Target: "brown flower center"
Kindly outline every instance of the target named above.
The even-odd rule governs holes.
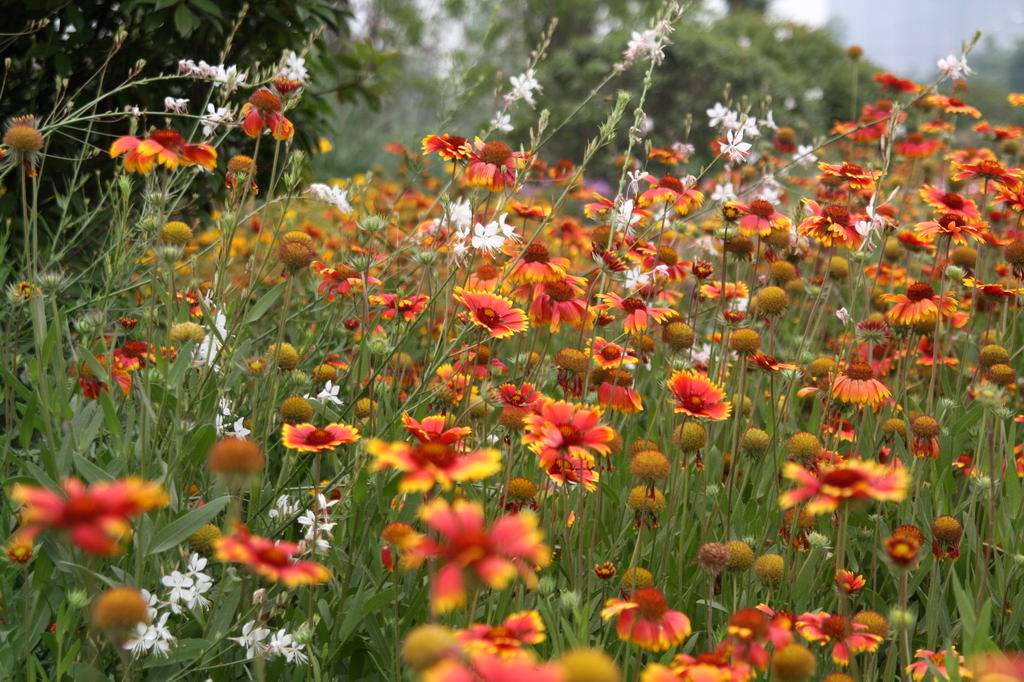
[[[847,625],[845,620],[842,616],[836,615],[832,615],[823,622],[822,627],[822,631],[834,640],[841,640],[846,636]]]
[[[868,380],[873,378],[873,372],[871,368],[868,364],[861,362],[855,362],[850,364],[845,373],[850,378],[856,380]]]
[[[489,327],[495,326],[499,322],[500,317],[496,311],[488,307],[482,307],[477,312],[477,318],[484,324]]]
[[[574,293],[573,289],[568,283],[560,281],[560,282],[549,283],[545,285],[545,292],[549,297],[558,302],[564,302],[574,298]]]
[[[849,226],[850,217],[849,210],[844,206],[832,204],[827,206],[823,210],[823,216],[832,223],[842,226]]]
[[[537,262],[542,263],[547,263],[549,259],[549,254],[548,250],[544,245],[537,243],[531,243],[525,250],[523,256],[523,260],[528,263],[533,263]]]
[[[638,605],[638,609],[642,617],[647,620],[654,621],[658,621],[667,612],[668,608],[667,602],[661,592],[654,588],[644,588],[636,590],[631,596],[631,599]]]
[[[458,455],[449,447],[442,443],[424,443],[417,448],[414,455],[416,459],[422,463],[429,463],[439,468],[445,468],[453,463]]]
[[[305,441],[308,445],[325,445],[332,442],[334,440],[334,436],[329,432],[325,430],[317,428],[306,436]]]
[[[923,300],[934,298],[935,293],[933,289],[929,284],[922,282],[916,282],[909,286],[907,292],[907,297],[912,301],[917,302]]]
[[[659,180],[659,187],[670,189],[678,193],[682,193],[684,189],[682,182],[676,177],[669,175],[664,175]]]
[[[622,301],[622,307],[627,311],[631,313],[640,310],[646,309],[646,306],[642,299],[635,297],[630,297]]]
[[[512,155],[512,149],[506,144],[499,141],[485,143],[478,153],[479,158],[486,163],[496,165],[502,165],[508,161]]]
[[[772,203],[762,199],[756,199],[750,203],[749,209],[750,213],[759,217],[767,219],[769,217],[773,214],[775,210]]]
[[[149,138],[159,144],[164,148],[173,150],[181,146],[184,141],[180,133],[171,129],[157,129],[150,133]]]
[[[961,196],[955,193],[947,192],[942,195],[941,199],[941,203],[950,208],[958,210],[963,208],[965,202]]]

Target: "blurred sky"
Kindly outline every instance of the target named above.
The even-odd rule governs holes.
[[[1024,0],[772,0],[770,11],[773,15],[816,26],[828,26],[843,44],[857,44],[864,48],[868,57],[888,69],[910,77],[925,78],[934,73],[936,60],[950,53],[958,53],[961,41],[969,40],[975,30],[982,30],[984,40],[988,38],[1005,47],[1024,34]]]

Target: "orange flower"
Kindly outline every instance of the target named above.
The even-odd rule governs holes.
[[[423,443],[437,442],[447,445],[455,444],[461,441],[472,433],[472,429],[468,427],[455,427],[447,428],[447,418],[443,415],[433,415],[426,417],[421,421],[417,421],[406,413],[402,415],[403,425],[409,433]]]
[[[804,638],[811,642],[819,642],[822,646],[833,645],[831,656],[833,662],[841,666],[849,665],[851,654],[876,651],[883,640],[881,636],[868,632],[867,625],[846,619],[838,615],[831,615],[824,611],[805,613],[797,618],[796,629]]]
[[[619,639],[631,642],[644,649],[656,652],[664,651],[681,643],[692,631],[689,619],[682,612],[670,610],[663,594],[655,588],[643,588],[633,591],[628,599],[611,598],[607,601],[601,613],[602,618],[606,621],[617,616],[616,629]]]
[[[731,413],[731,404],[725,400],[725,390],[715,384],[705,375],[694,370],[681,369],[674,372],[666,383],[676,402],[675,412],[697,418],[718,421],[727,419]]]
[[[888,320],[896,325],[909,326],[929,319],[934,320],[941,307],[943,316],[948,317],[957,311],[957,301],[950,295],[938,296],[929,284],[922,282],[916,282],[908,287],[906,294],[884,294],[882,298],[886,302],[895,304],[887,313]]]
[[[947,669],[947,654],[946,650],[934,651],[919,648],[915,653],[915,662],[908,665],[906,670],[915,682],[919,682],[931,677],[933,667],[939,674],[939,680],[949,680],[949,673]],[[956,659],[960,679],[972,679],[973,675],[964,665],[965,661],[962,655],[957,654],[955,647],[949,646]],[[1005,681],[1013,679],[999,676],[989,682]]]
[[[195,144],[186,144],[181,134],[174,129],[158,129],[152,131],[144,141],[132,136],[121,136],[112,143],[109,152],[111,159],[126,153],[124,164],[126,171],[147,174],[153,170],[154,163],[165,166],[168,170],[174,170],[180,165],[185,166],[197,164],[209,171],[216,167],[217,151],[210,145],[205,143]]]
[[[321,429],[310,423],[290,424],[284,423],[281,428],[282,441],[286,448],[306,452],[320,452],[334,449],[340,445],[352,444],[359,440],[359,433],[357,429],[351,426],[339,423],[329,423]]]
[[[988,180],[994,180],[1006,184],[1024,178],[1024,171],[1015,168],[1011,169],[1004,168],[997,160],[985,158],[965,163],[953,161],[951,180],[961,182],[977,178]]]
[[[504,658],[481,653],[466,661],[451,657],[445,659],[423,672],[419,679],[423,682],[519,682],[523,681],[536,682],[560,682],[563,678],[561,667],[553,663],[537,663],[525,657]]]
[[[550,550],[542,543],[543,535],[533,514],[525,511],[501,517],[487,529],[483,508],[480,504],[460,499],[451,504],[441,497],[420,506],[419,513],[421,520],[437,533],[439,538],[422,537],[416,545],[405,552],[404,561],[410,567],[418,566],[428,559],[435,559],[439,564],[431,579],[431,605],[435,612],[448,612],[465,604],[467,574],[493,589],[504,590],[518,573],[528,584],[535,581],[533,566],[546,566],[550,560]]]
[[[270,582],[280,582],[289,588],[301,585],[317,585],[325,582],[331,577],[328,569],[319,563],[311,561],[294,561],[293,557],[299,550],[299,545],[287,542],[276,542],[263,537],[251,535],[245,525],[236,521],[233,534],[214,540],[214,548],[215,556],[218,560],[246,565],[251,570]]]
[[[277,95],[267,88],[260,88],[251,95],[249,99],[242,107],[243,125],[243,131],[250,137],[256,138],[262,133],[265,127],[269,129],[274,139],[281,141],[290,140],[294,135],[294,126],[281,112],[282,105],[281,100]]]
[[[933,241],[938,235],[948,235],[954,244],[967,245],[967,237],[982,239],[988,224],[984,221],[972,221],[959,214],[947,213],[935,220],[922,222],[915,224],[915,233],[924,240]]]
[[[465,137],[443,134],[439,135],[431,134],[423,138],[421,144],[423,156],[434,153],[446,161],[460,161],[470,156],[472,149]]]
[[[19,544],[30,544],[38,534],[47,529],[53,529],[68,533],[69,540],[84,551],[94,555],[112,556],[120,551],[120,542],[130,536],[131,531],[128,520],[152,509],[167,506],[170,497],[158,483],[144,481],[136,476],[115,481],[95,483],[87,487],[78,479],[68,478],[63,481],[63,494],[41,487],[19,484],[14,486],[10,494],[11,499],[23,505],[19,513],[21,525],[14,536]]]
[[[545,627],[538,610],[530,610],[511,614],[499,625],[475,624],[456,633],[457,638],[468,651],[474,656],[480,653],[508,658],[523,657],[533,659],[533,654],[522,646],[542,643],[546,640]]]
[[[600,336],[595,336],[586,353],[591,356],[598,367],[603,369],[618,368],[624,363],[635,363],[638,359],[631,351],[618,344],[610,342]]]
[[[919,195],[927,204],[937,211],[961,216],[966,219],[976,220],[981,217],[976,205],[973,201],[953,192],[944,192],[939,188],[926,184],[920,188]]]
[[[848,570],[842,569],[836,572],[835,579],[835,584],[839,590],[848,594],[852,594],[861,590],[866,584],[863,575],[856,574]]]
[[[383,319],[390,320],[400,313],[402,318],[407,321],[415,320],[423,310],[429,300],[429,296],[420,294],[400,298],[397,294],[387,293],[377,295],[368,296],[368,302],[372,305],[380,305],[385,307],[381,314]]]
[[[809,215],[800,223],[797,229],[799,234],[813,238],[824,247],[845,247],[851,249],[857,249],[863,240],[862,235],[856,230],[855,223],[847,207],[837,204],[829,204],[823,208],[816,202],[810,199],[803,200],[805,210]]]
[[[790,219],[777,211],[772,203],[762,199],[755,199],[748,205],[737,203],[732,204],[744,215],[739,221],[739,230],[743,235],[767,237],[773,230],[789,230],[791,226]]]
[[[811,514],[829,513],[837,509],[840,503],[847,500],[871,500],[900,502],[904,499],[909,485],[909,476],[901,466],[890,468],[879,463],[852,458],[847,460],[820,464],[815,472],[808,471],[795,462],[787,462],[783,469],[784,477],[796,482],[798,487],[783,493],[779,500],[781,508],[788,509],[806,501],[806,511]]]
[[[615,293],[599,294],[599,298],[603,303],[597,307],[601,310],[617,309],[625,312],[624,328],[626,332],[635,335],[643,334],[648,330],[650,320],[661,323],[676,313],[670,308],[648,305],[644,300],[636,296],[631,296],[625,299]]]
[[[524,434],[521,441],[539,456],[542,466],[547,467],[553,462],[561,459],[580,460],[593,464],[594,454],[607,455],[615,435],[611,427],[601,423],[601,409],[590,408],[565,401],[545,398],[535,406],[535,413],[524,417]]]
[[[405,473],[399,484],[399,492],[404,493],[429,491],[434,485],[439,485],[445,490],[450,490],[455,482],[482,480],[491,476],[501,470],[501,453],[497,449],[485,448],[466,453],[460,453],[451,446],[440,441],[429,441],[413,445],[403,442],[388,442],[372,438],[367,445],[367,451],[374,459],[370,469],[374,472],[392,468]]]
[[[869,405],[876,409],[891,398],[891,394],[887,387],[880,381],[875,379],[870,365],[862,362],[852,362],[845,372],[838,374],[832,385],[832,396],[841,402],[862,406]]]
[[[643,208],[656,203],[672,203],[678,215],[687,215],[691,210],[701,207],[705,196],[694,188],[685,186],[681,180],[671,175],[665,175],[659,178],[647,173],[642,179],[652,186],[640,194],[637,203],[639,207]]]
[[[528,328],[528,321],[524,311],[514,307],[511,300],[499,295],[484,291],[465,290],[457,286],[454,293],[454,298],[468,310],[470,315],[469,319],[474,325],[488,330],[491,337],[500,339],[511,336]]]
[[[722,648],[692,656],[685,654],[677,654],[668,666],[655,663],[650,664],[644,669],[639,682],[746,682],[754,678],[755,673],[748,664],[742,661],[732,661]]]
[[[546,246],[537,242],[533,242],[526,246],[519,258],[514,260],[507,274],[507,278],[513,285],[528,284],[551,283],[562,281],[566,276],[566,272],[571,262],[563,257],[551,257]]]
[[[528,155],[523,152],[515,152],[505,143],[498,141],[485,142],[479,138],[475,138],[465,174],[466,180],[469,185],[483,187],[493,192],[502,191],[506,186],[513,190],[516,180],[516,169]]]
[[[846,181],[852,189],[861,190],[873,190],[876,180],[881,176],[881,171],[866,171],[859,165],[847,162],[839,164],[829,164],[821,161],[819,168],[822,172],[821,177],[835,178]]]
[[[749,295],[749,290],[748,285],[744,282],[727,282],[715,281],[701,285],[699,292],[702,299],[714,299],[725,298],[725,300],[740,299],[746,299]]]
[[[582,285],[586,283],[585,278],[566,274],[561,280],[536,285],[533,287],[532,302],[529,310],[530,320],[535,323],[547,323],[551,332],[558,332],[563,321],[576,328],[591,324],[595,314],[581,297],[585,291]]]

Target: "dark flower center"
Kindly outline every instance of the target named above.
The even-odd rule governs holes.
[[[180,133],[172,129],[157,129],[150,133],[149,138],[167,149],[173,150],[181,146],[184,141]]]
[[[486,163],[496,165],[501,165],[508,161],[512,155],[512,149],[506,144],[499,141],[485,143],[478,153],[479,158]]]
[[[310,445],[325,445],[332,442],[334,440],[334,436],[330,432],[318,428],[313,431],[306,437],[305,442]]]
[[[942,194],[941,202],[948,207],[956,210],[962,209],[964,205],[964,200],[960,195],[950,192]]]
[[[640,310],[646,309],[646,306],[642,299],[635,297],[630,297],[622,301],[622,307],[627,311],[631,313]]]
[[[659,187],[670,189],[678,193],[682,193],[684,189],[682,182],[676,177],[669,175],[664,175],[659,180]]]
[[[848,226],[850,218],[849,210],[844,206],[834,204],[826,206],[823,210],[823,216],[832,223],[842,226]]]
[[[750,203],[749,209],[750,213],[761,218],[769,218],[774,212],[774,207],[772,203],[762,199],[756,199]]]
[[[545,285],[545,292],[549,297],[558,302],[564,302],[574,298],[574,292],[572,287],[566,282],[554,282]]]
[[[848,368],[845,373],[850,378],[856,380],[868,380],[873,378],[873,372],[871,368],[868,364],[861,362],[853,362]]]
[[[929,284],[922,282],[916,282],[909,286],[907,292],[907,297],[912,301],[916,302],[934,297],[935,293],[933,289]]]
[[[531,243],[526,249],[523,256],[523,260],[528,263],[532,263],[536,262],[543,263],[547,263],[549,259],[549,254],[548,250],[544,245],[537,243]]]
[[[666,600],[660,591],[654,588],[643,588],[635,591],[630,597],[638,606],[638,610],[644,619],[652,621],[658,621],[667,612],[668,608]]]

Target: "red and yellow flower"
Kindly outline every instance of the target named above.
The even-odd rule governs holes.
[[[619,368],[624,363],[634,363],[639,360],[630,350],[618,344],[607,341],[604,337],[595,336],[586,353],[593,358],[596,366],[603,369]]]
[[[543,643],[546,638],[545,626],[537,610],[514,612],[499,625],[475,624],[457,633],[457,638],[473,657],[481,653],[506,658],[524,657],[532,659],[534,654],[523,646]]]
[[[505,589],[518,573],[529,585],[535,581],[533,566],[546,566],[550,560],[550,550],[542,543],[543,535],[533,514],[525,511],[499,518],[490,528],[486,528],[483,506],[477,503],[459,499],[450,504],[441,497],[420,506],[419,515],[422,521],[438,535],[437,539],[425,536],[403,554],[407,566],[415,567],[432,558],[438,565],[431,579],[431,602],[434,612],[447,612],[465,605],[467,574],[493,589]]]
[[[613,598],[608,600],[601,613],[602,618],[607,621],[617,616],[616,631],[620,639],[629,641],[644,649],[656,652],[664,651],[681,643],[692,631],[688,617],[681,612],[670,610],[663,594],[657,588],[643,588],[631,592],[628,599]]]
[[[422,139],[421,146],[423,155],[435,153],[445,161],[461,161],[469,157],[472,152],[472,147],[466,138],[445,133],[439,135],[435,134],[427,135]]]
[[[551,256],[546,246],[537,242],[533,242],[524,248],[518,259],[514,260],[507,274],[508,280],[514,285],[528,284],[551,283],[562,281],[566,276],[566,271],[570,264],[569,260],[563,257],[555,257]]]
[[[846,460],[820,464],[815,471],[809,471],[795,462],[786,462],[782,476],[797,483],[797,487],[782,494],[778,500],[784,510],[806,502],[806,512],[816,515],[835,511],[842,501],[869,500],[900,502],[905,498],[910,479],[904,468],[898,466],[890,467],[874,462],[853,458]]]
[[[895,325],[909,326],[927,320],[935,320],[941,306],[942,317],[948,317],[954,314],[958,308],[957,300],[948,294],[941,296],[937,295],[929,284],[922,282],[916,282],[908,287],[906,294],[883,294],[882,299],[886,302],[895,304],[886,314],[888,319]]]
[[[861,406],[870,406],[876,409],[892,398],[890,391],[882,382],[874,378],[873,370],[869,364],[862,362],[852,362],[844,372],[838,374],[833,382],[831,390],[833,398],[841,402]]]
[[[607,310],[612,309],[624,311],[626,315],[624,322],[625,331],[633,335],[640,335],[647,331],[652,321],[661,323],[676,313],[670,308],[649,305],[641,298],[634,296],[624,298],[615,293],[599,294],[599,299],[603,302],[597,307],[601,310]]]
[[[594,453],[605,455],[610,454],[610,446],[616,434],[611,427],[601,423],[601,409],[590,408],[565,401],[545,398],[535,406],[535,413],[524,417],[524,434],[521,441],[539,456],[542,466],[546,467],[556,460],[580,460],[590,463],[594,463]]]
[[[863,241],[863,237],[857,230],[855,226],[856,222],[847,207],[839,204],[831,204],[821,207],[816,201],[804,198],[803,203],[807,216],[799,225],[797,229],[799,234],[812,238],[826,248],[831,247],[845,247],[852,250],[858,248]]]
[[[792,224],[789,218],[778,212],[772,203],[763,199],[756,199],[747,204],[733,203],[742,215],[738,224],[740,232],[745,235],[766,237],[774,230],[789,230]]]
[[[881,175],[881,171],[866,171],[861,166],[848,162],[843,162],[839,164],[829,164],[821,161],[818,167],[822,172],[820,177],[837,179],[847,182],[852,189],[861,190],[870,190],[874,188],[876,182]]]
[[[723,388],[715,384],[705,375],[694,370],[681,369],[674,372],[666,383],[676,402],[675,412],[699,419],[718,421],[727,419],[731,413],[731,403],[725,400],[725,392]]]
[[[216,166],[217,152],[211,145],[205,143],[193,144],[185,143],[181,133],[172,129],[158,129],[152,131],[144,141],[132,136],[121,136],[112,143],[109,152],[112,159],[125,153],[124,167],[126,171],[144,174],[151,172],[155,164],[161,165],[169,170],[173,170],[180,166],[198,165],[207,170],[211,170]]]
[[[945,235],[949,237],[953,243],[966,246],[968,237],[975,239],[983,239],[987,229],[987,222],[979,220],[972,220],[956,213],[947,213],[934,220],[920,222],[914,225],[915,233],[921,238],[928,241],[934,241],[937,237]]]
[[[311,561],[296,561],[293,557],[299,550],[299,546],[293,543],[280,541],[276,542],[267,538],[251,535],[245,525],[237,521],[232,535],[219,538],[214,541],[215,556],[218,560],[245,565],[256,574],[271,582],[279,582],[289,588],[301,585],[319,585],[330,579],[330,571],[319,563]]]
[[[513,190],[516,180],[516,172],[528,155],[523,152],[513,151],[505,142],[495,141],[485,142],[477,137],[472,146],[468,164],[465,174],[466,182],[471,186],[483,187],[493,192],[499,192],[507,187]]]
[[[353,444],[359,440],[359,431],[355,427],[339,423],[330,423],[321,428],[309,423],[290,424],[286,423],[282,425],[281,435],[284,446],[289,449],[305,452],[320,452],[332,450],[341,445]]]
[[[384,306],[384,310],[380,313],[383,319],[390,320],[399,314],[407,321],[415,320],[424,309],[429,300],[429,296],[421,294],[403,297],[390,293],[368,296],[368,302],[372,305]]]
[[[875,652],[883,641],[881,636],[868,631],[868,626],[824,611],[805,613],[798,617],[796,624],[797,631],[808,641],[817,642],[824,646],[832,645],[831,657],[833,662],[841,666],[849,665],[851,655],[864,652]]]
[[[91,555],[112,556],[120,551],[122,542],[131,536],[129,520],[152,509],[168,506],[169,497],[160,484],[132,477],[108,482],[100,482],[87,486],[75,478],[64,479],[61,493],[41,487],[22,484],[15,485],[9,494],[12,500],[22,505],[19,513],[20,525],[14,537],[19,544],[30,544],[44,530],[55,530],[66,533],[71,542]]]
[[[949,680],[949,675],[946,650],[935,651],[924,649],[918,649],[914,655],[915,661],[907,666],[906,671],[915,682],[919,682],[929,677],[932,673],[932,668],[939,673],[941,680]],[[973,675],[965,665],[965,658],[956,652],[956,648],[951,645],[950,650],[956,658],[956,662],[960,679],[972,679]],[[989,682],[996,682],[997,678]],[[1001,678],[1007,680],[1013,678]]]
[[[959,215],[968,220],[978,220],[981,216],[974,201],[954,192],[945,192],[937,187],[925,184],[920,188],[919,195],[927,204],[938,212]]]
[[[367,444],[367,451],[374,459],[371,465],[371,471],[394,469],[405,473],[398,485],[400,493],[425,492],[438,485],[445,490],[450,490],[454,483],[486,479],[501,470],[501,453],[497,449],[487,448],[461,453],[451,445],[438,440],[411,444],[404,442],[388,442],[372,438]]]
[[[509,337],[528,328],[527,316],[523,310],[514,307],[510,299],[490,292],[469,290],[456,287],[454,297],[461,305],[467,309],[471,323],[488,331],[491,337],[500,339]]]
[[[656,203],[671,203],[679,215],[685,215],[702,205],[705,196],[693,187],[687,187],[682,180],[671,175],[665,175],[659,178],[648,174],[641,178],[651,186],[640,194],[637,203],[641,209]]]
[[[241,113],[243,118],[243,130],[247,136],[255,138],[262,134],[264,128],[268,129],[275,140],[283,141],[290,140],[294,135],[294,125],[282,114],[282,103],[280,97],[268,88],[260,88],[252,94],[247,102],[243,105]]]

